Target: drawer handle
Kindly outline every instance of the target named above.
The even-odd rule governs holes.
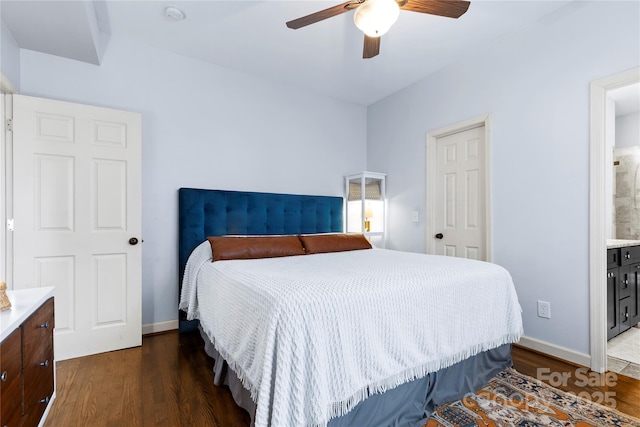
[[[626,259],[630,259],[631,258],[630,253],[626,253],[628,254],[625,254],[625,257]]]
[[[47,367],[49,366],[49,362],[50,361],[46,360],[45,361],[40,363],[40,366]]]
[[[621,282],[625,285],[628,285],[628,280],[624,280]]]
[[[7,371],[3,371],[1,375],[0,376],[0,380],[4,382],[5,380],[6,382],[7,376]]]
[[[45,397],[46,398],[40,400],[40,403],[43,403],[48,404],[50,400],[50,397],[49,396]]]
[[[48,321],[40,325],[40,328],[48,329],[49,328],[49,324]]]

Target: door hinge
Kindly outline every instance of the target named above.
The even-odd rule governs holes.
[[[13,218],[11,219],[7,219],[7,230],[10,231],[14,231],[14,220]]]
[[[6,130],[10,132],[14,131],[13,130],[13,123],[11,118],[7,118],[9,119],[6,119]]]

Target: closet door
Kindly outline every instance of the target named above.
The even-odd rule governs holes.
[[[485,128],[482,126],[441,137],[436,140],[435,181],[435,231],[434,235],[436,254],[482,260],[487,260],[486,245],[487,234],[486,219],[487,187],[486,189]]]
[[[141,115],[134,113],[46,99],[13,95],[14,233],[14,289],[55,285],[55,352],[57,361],[66,359],[141,345],[141,223]]]

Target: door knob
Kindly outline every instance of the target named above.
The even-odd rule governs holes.
[[[442,233],[437,233],[434,237],[437,239],[442,239],[444,237]]]
[[[133,237],[129,239],[129,244],[131,245],[135,245],[140,241],[137,238]]]

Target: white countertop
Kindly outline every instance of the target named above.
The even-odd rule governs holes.
[[[7,295],[12,305],[10,309],[0,312],[0,342],[7,337],[31,315],[40,305],[53,296],[54,287],[36,288],[7,291]]]
[[[632,246],[636,246],[640,245],[640,240],[633,240],[613,239],[607,239],[607,249],[619,248]]]

